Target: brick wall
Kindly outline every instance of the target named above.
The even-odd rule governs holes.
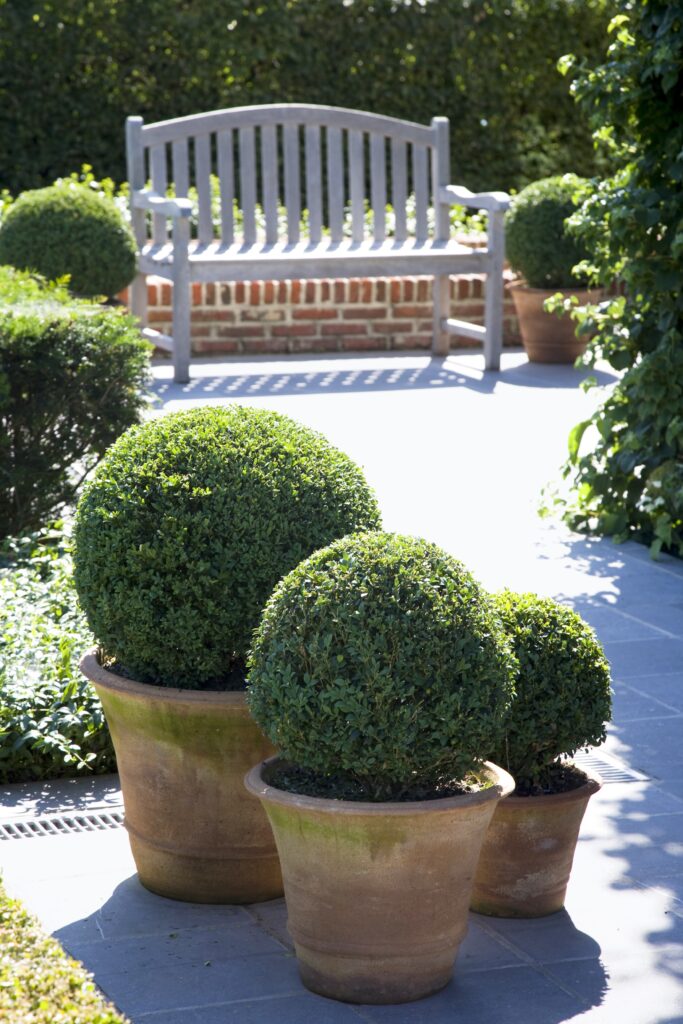
[[[432,335],[432,279],[427,277],[381,279],[256,281],[247,283],[193,284],[192,345],[195,354],[358,351],[430,348]],[[476,274],[451,279],[451,317],[482,324],[484,308],[484,279]],[[149,325],[165,333],[170,333],[172,286],[161,279],[150,277],[148,281]],[[521,343],[512,301],[506,292],[504,311],[504,343],[512,345]],[[478,342],[456,337],[451,344],[477,346]]]

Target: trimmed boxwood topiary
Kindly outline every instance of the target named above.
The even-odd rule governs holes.
[[[485,752],[498,743],[503,715],[511,696],[515,662],[489,599],[463,565],[432,544],[415,538],[378,533],[348,536],[313,554],[278,584],[265,609],[249,659],[248,703],[253,716],[286,760],[317,777],[320,795],[328,795],[330,778],[335,778],[339,795],[371,800],[399,799],[406,790],[426,796],[475,770]]]
[[[542,289],[579,287],[585,280],[572,274],[572,268],[589,255],[584,244],[567,232],[565,221],[577,209],[576,198],[585,181],[572,173],[539,180],[529,185],[513,198],[505,219],[506,241],[506,253],[512,268],[523,277],[529,287]]]
[[[130,230],[113,202],[85,187],[70,183],[26,192],[13,203],[0,225],[0,264],[8,264],[20,269],[38,272],[51,281],[70,275],[69,287],[74,294],[85,297],[114,296],[130,283],[136,272],[136,246]]]
[[[126,432],[112,448],[85,490],[78,507],[74,535],[75,583],[89,623],[104,651],[140,682],[189,688],[226,687],[234,663],[244,659],[263,606],[277,581],[312,551],[353,530],[377,528],[381,522],[377,502],[360,469],[319,434],[282,415],[266,410],[236,406],[203,408],[162,417]]]
[[[493,598],[519,662],[516,695],[508,711],[505,736],[502,743],[488,749],[488,757],[508,770],[516,779],[517,791],[526,792],[553,788],[552,776],[562,755],[572,755],[581,748],[603,742],[606,736],[605,725],[611,717],[610,668],[594,632],[576,612],[549,599],[532,594],[504,591]]]

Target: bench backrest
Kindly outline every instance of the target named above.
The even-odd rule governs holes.
[[[439,187],[449,183],[448,119],[435,117],[429,126],[336,107],[287,104],[226,109],[145,125],[140,117],[129,117],[126,124],[129,179],[132,190],[142,189],[149,180],[156,193],[186,197],[191,186],[196,187],[198,200],[198,240],[207,244],[219,238],[223,245],[301,241],[301,211],[308,210],[306,237],[316,244],[327,232],[333,241],[343,240],[345,207],[350,208],[352,240],[381,242],[387,237],[387,202],[393,206],[394,224],[391,234],[399,242],[414,234],[419,240],[448,236],[448,210],[432,200]],[[216,173],[220,182],[220,226],[217,232],[212,214],[210,176]],[[161,245],[167,238],[167,220],[161,215],[153,215],[153,241]],[[234,214],[235,202],[242,213],[239,232]],[[283,205],[287,213],[283,220],[278,213]]]

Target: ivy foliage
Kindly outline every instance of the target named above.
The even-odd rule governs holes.
[[[44,288],[36,278],[4,271],[0,276],[0,297],[3,289],[19,303],[0,312],[0,538],[38,529],[63,506],[72,502],[83,479],[119,434],[141,417],[145,405],[144,388],[147,382],[150,345],[142,339],[133,319],[113,309],[101,310],[77,304],[65,304],[59,288]]]
[[[222,684],[236,662],[245,657],[263,606],[279,579],[312,551],[353,530],[377,528],[381,523],[377,502],[362,473],[348,456],[331,446],[323,436],[282,415],[264,409],[230,406],[201,408],[165,416],[131,429],[112,446],[79,501],[74,534],[75,578],[79,596],[93,632],[106,653],[142,682],[191,688]]]
[[[489,599],[463,565],[432,544],[413,538],[381,533],[349,536],[312,555],[281,581],[268,602],[254,640],[249,663],[248,703],[254,718],[285,758],[325,779],[332,775],[355,782],[368,800],[394,799],[410,784],[432,785],[464,779],[499,742],[503,715],[511,698],[514,661]]]
[[[93,638],[77,602],[68,547],[68,537],[59,523],[18,540],[6,541],[0,553],[0,782],[7,783],[73,776],[85,771],[100,773],[116,770],[115,758],[99,699],[79,671],[79,660],[84,651],[93,645]]]
[[[503,741],[488,751],[487,757],[508,770],[514,777],[518,788],[525,791],[545,785],[552,767],[562,755],[572,756],[578,749],[603,742],[606,736],[605,725],[611,718],[610,668],[601,646],[593,631],[576,612],[549,599],[533,595],[504,591],[494,597],[496,610],[501,617],[519,664],[514,697],[507,715]]]
[[[567,170],[590,174],[595,164],[587,125],[576,116],[567,86],[555,69],[569,39],[578,54],[596,62],[613,0],[329,0],[192,0],[30,0],[5,0],[0,6],[0,183],[15,193],[44,184],[85,162],[120,182],[126,177],[123,126],[126,115],[141,114],[148,122],[226,107],[273,102],[321,103],[366,110],[424,123],[439,114],[451,117],[453,179],[475,188],[507,188]]]
[[[523,277],[528,287],[543,289],[579,287],[583,280],[573,272],[575,266],[588,257],[588,250],[566,227],[565,222],[576,209],[576,202],[585,184],[585,180],[572,173],[540,180],[527,186],[513,198],[505,217],[506,253],[512,268]]]
[[[622,293],[603,305],[587,309],[579,329],[594,334],[585,360],[590,365],[603,358],[624,375],[591,419],[577,425],[569,438],[569,457],[564,473],[574,491],[564,512],[571,527],[611,535],[620,540],[631,537],[650,545],[654,556],[662,550],[683,555],[683,229],[683,1],[619,0],[606,62],[595,71],[567,58],[565,68],[579,70],[573,86],[577,100],[590,116],[598,143],[606,147],[619,168],[609,180],[599,183],[573,219],[576,232],[594,253],[589,268],[595,280],[607,286],[617,277],[623,284]],[[594,447],[581,446],[584,436],[594,438]]]

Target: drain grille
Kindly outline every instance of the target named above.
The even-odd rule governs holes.
[[[118,828],[123,825],[123,809],[109,812],[54,816],[36,819],[26,819],[0,823],[0,840],[5,840],[99,831]]]
[[[609,754],[590,751],[589,753],[581,752],[574,755],[572,759],[578,766],[591,771],[597,775],[604,783],[633,782],[647,781],[649,777],[643,773],[627,766]]]

